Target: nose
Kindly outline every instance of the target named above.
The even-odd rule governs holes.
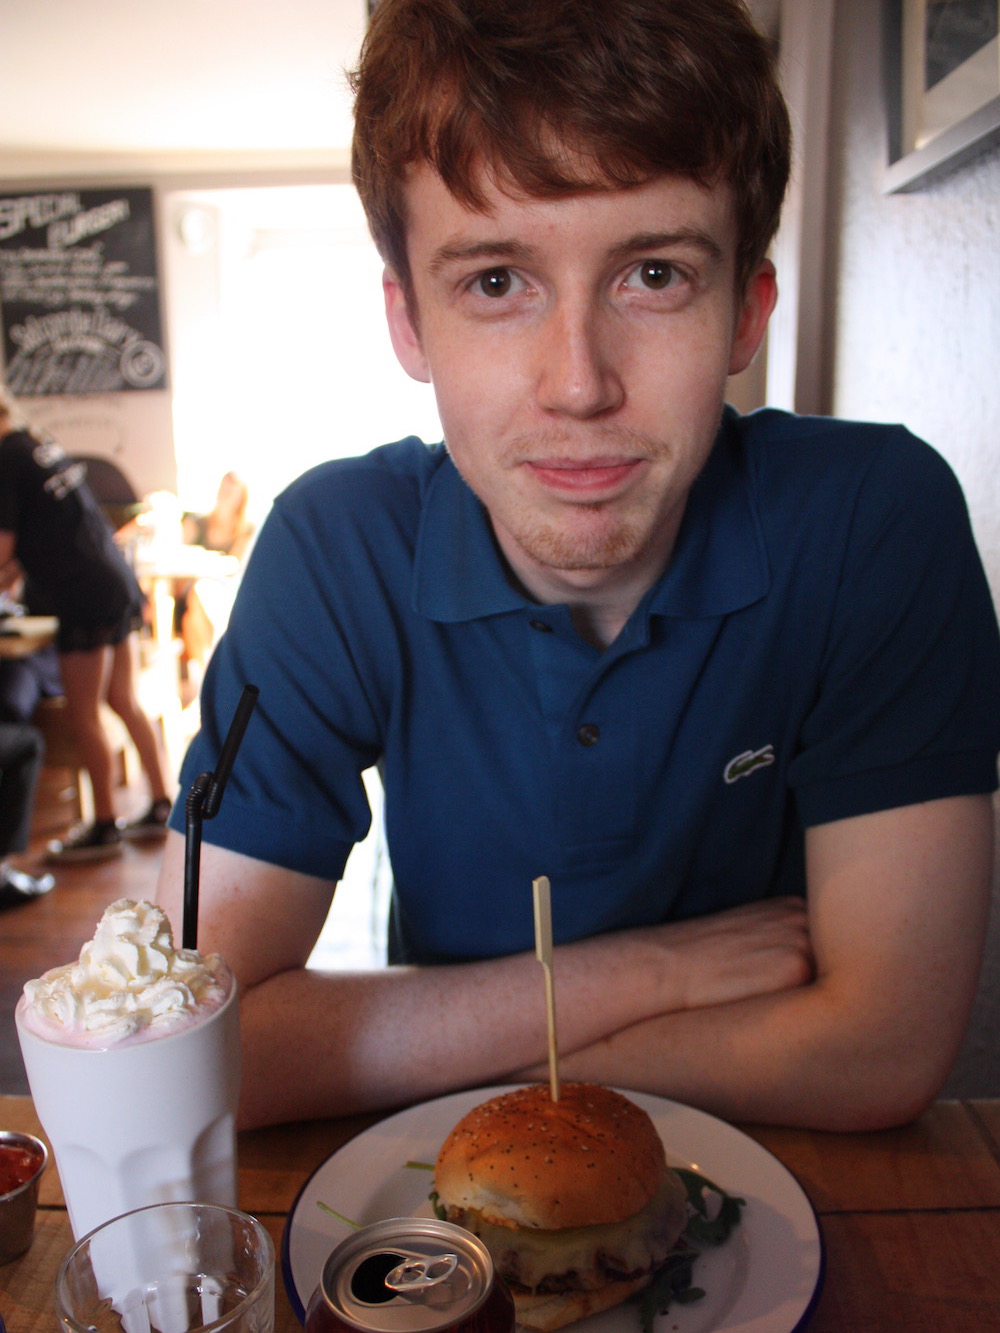
[[[582,419],[608,413],[621,406],[625,395],[613,330],[607,328],[599,313],[589,308],[563,307],[555,309],[539,331],[537,370],[537,394],[539,406],[545,411]]]

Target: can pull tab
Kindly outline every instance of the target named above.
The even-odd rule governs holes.
[[[450,1278],[458,1266],[458,1257],[450,1253],[445,1253],[430,1260],[411,1258],[398,1265],[388,1273],[385,1279],[386,1287],[404,1296],[423,1292],[429,1288],[434,1287]]]

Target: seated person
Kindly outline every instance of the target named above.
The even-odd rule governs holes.
[[[182,664],[189,677],[200,680],[205,664],[227,623],[237,586],[232,580],[201,579],[175,588],[175,627],[183,643]],[[185,514],[181,522],[185,542],[233,556],[242,563],[250,549],[255,529],[247,517],[249,493],[246,483],[234,472],[229,471],[221,479],[214,508],[207,515]]]
[[[44,756],[44,743],[41,733],[29,724],[0,722],[0,907],[8,907],[30,900],[47,892],[54,886],[54,877],[50,873],[34,876],[10,864],[7,858],[12,854],[24,852],[28,846],[37,783]]]
[[[183,541],[234,556],[241,561],[247,553],[255,528],[248,518],[249,489],[238,473],[231,471],[225,474],[220,482],[214,507],[207,515],[185,513],[182,518]]]
[[[25,656],[0,658],[0,721],[30,723],[40,701],[44,698],[59,697],[63,692],[56,646],[52,643]],[[40,604],[32,589],[21,584],[14,587],[15,603],[19,610],[31,614],[47,614],[46,608]]]
[[[58,655],[54,644],[49,644],[36,652],[20,657],[0,659],[0,721],[30,722],[40,699],[58,697],[63,693],[59,670]]]
[[[491,1082],[546,1078],[546,1021],[533,939],[532,879],[551,878],[561,1076],[645,1090],[733,1119],[848,1130],[890,1125],[915,1116],[941,1089],[963,1035],[977,983],[988,908],[1000,709],[1000,638],[961,492],[943,459],[903,429],[724,408],[726,381],[755,357],[777,296],[769,250],[788,177],[789,129],[768,46],[738,0],[569,0],[557,6],[490,0],[385,0],[375,9],[355,76],[354,176],[385,264],[384,297],[394,348],[407,373],[434,386],[445,442],[431,447],[413,438],[312,470],[280,495],[262,529],[202,691],[202,728],[186,759],[180,788],[214,765],[244,684],[261,691],[218,816],[205,825],[198,942],[225,955],[241,983],[244,1125],[389,1107]],[[305,967],[350,851],[370,821],[360,773],[375,764],[381,770],[393,877],[391,966],[368,973],[322,973]],[[175,807],[158,893],[174,922],[181,918],[184,818]]]

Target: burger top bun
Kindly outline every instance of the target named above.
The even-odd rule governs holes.
[[[643,1209],[661,1185],[667,1167],[663,1144],[647,1114],[621,1094],[594,1083],[565,1083],[555,1103],[546,1084],[511,1090],[475,1107],[457,1123],[440,1149],[435,1170],[435,1187],[443,1205],[478,1210],[487,1221],[497,1225],[555,1229],[621,1222]]]

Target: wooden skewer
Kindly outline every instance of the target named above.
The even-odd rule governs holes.
[[[548,1055],[551,1099],[558,1102],[560,1095],[554,988],[552,966],[552,939],[550,883],[547,877],[541,876],[533,881],[534,916],[536,947],[536,956],[542,965],[544,973],[548,1040]]]

